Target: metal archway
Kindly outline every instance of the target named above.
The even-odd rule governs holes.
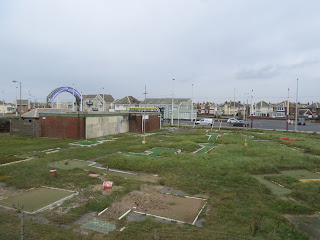
[[[75,89],[71,87],[61,87],[54,89],[47,97],[47,105],[48,107],[52,107],[52,103],[53,101],[57,96],[58,95],[63,92],[68,92],[73,95],[75,96],[77,105],[80,106],[82,97],[80,93]]]

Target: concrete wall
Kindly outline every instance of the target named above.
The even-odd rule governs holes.
[[[27,136],[36,137],[40,137],[41,135],[41,125],[40,121],[34,120],[11,120],[10,130],[10,134],[12,135]]]
[[[101,117],[87,117],[86,120],[86,138],[94,138],[108,135],[122,133],[129,132],[129,123],[128,116],[105,116]]]
[[[42,116],[40,117],[41,127],[41,132],[42,132],[41,136],[46,137],[58,138],[71,139],[85,139],[85,119],[82,117],[65,117],[61,116],[57,117],[53,116]]]

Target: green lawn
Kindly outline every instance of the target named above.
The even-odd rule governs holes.
[[[71,148],[48,155],[44,154],[32,161],[0,167],[0,181],[11,187],[20,188],[38,187],[43,185],[71,190],[80,192],[78,197],[68,200],[60,207],[64,209],[61,214],[54,210],[41,214],[55,224],[41,224],[30,226],[34,232],[43,231],[43,239],[49,236],[47,230],[56,224],[72,224],[84,214],[94,211],[101,211],[123,197],[129,192],[146,184],[143,179],[127,177],[123,174],[108,174],[103,177],[113,182],[118,189],[109,194],[105,194],[93,189],[97,185],[101,185],[101,179],[89,177],[88,173],[95,172],[103,175],[104,170],[83,166],[74,168],[72,163],[66,164],[61,160],[72,159],[88,160],[98,158],[98,163],[117,169],[158,174],[160,179],[156,184],[184,191],[190,195],[197,194],[207,195],[209,201],[204,212],[199,217],[206,220],[202,228],[186,225],[168,224],[147,220],[141,222],[129,223],[124,219],[117,222],[117,229],[126,226],[124,231],[112,232],[105,236],[97,234],[90,237],[112,239],[152,239],[157,228],[159,239],[212,239],[213,235],[217,239],[308,239],[307,235],[293,227],[283,214],[310,214],[320,210],[320,182],[301,183],[288,171],[299,170],[298,177],[306,173],[319,172],[320,168],[318,153],[319,136],[311,134],[248,130],[249,137],[247,147],[243,146],[244,141],[243,130],[237,129],[219,131],[220,137],[211,143],[206,134],[218,134],[214,132],[206,133],[205,129],[194,130],[185,129],[185,133],[174,133],[160,132],[146,137],[146,144],[141,144],[141,138],[127,134],[119,134],[116,141],[106,142],[90,148]],[[70,141],[52,139],[56,146],[50,147],[46,139],[24,138],[28,145],[21,138],[17,143],[17,147],[6,151],[2,156],[11,156],[41,149],[66,146]],[[127,152],[140,153],[151,149],[180,149],[182,153],[160,152],[152,153],[161,157],[151,158],[135,154],[131,155],[117,154]],[[220,146],[205,154],[191,154],[199,148],[199,143],[207,143],[209,147],[215,144]],[[60,166],[57,177],[48,174],[53,162],[57,162],[56,167]],[[13,136],[3,135],[1,139],[14,145]],[[280,136],[296,138],[297,142],[281,141]],[[70,230],[70,239],[76,239],[75,233]],[[282,184],[283,189],[270,181]],[[61,239],[64,238],[65,231],[61,231]],[[59,232],[55,232],[55,237],[59,239]],[[278,196],[285,196],[289,199],[283,199]],[[253,141],[257,139],[270,141]]]

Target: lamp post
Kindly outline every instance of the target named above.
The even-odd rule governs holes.
[[[21,81],[14,80],[11,82],[18,83],[20,84],[20,98],[19,113],[19,120],[21,120],[21,85]]]
[[[17,104],[17,91],[18,87],[16,87],[16,111],[15,109],[16,113],[15,115],[17,116],[18,114],[17,107],[18,109]]]
[[[246,120],[246,112],[245,114],[246,110],[246,102],[245,104],[246,95],[250,93],[244,93],[244,113],[243,120]]]
[[[3,99],[3,117],[5,114],[5,102],[4,91],[2,91]]]
[[[193,122],[193,83],[192,85],[192,91],[191,104],[191,122]]]
[[[104,87],[102,87],[103,91],[103,113],[105,111],[105,107],[104,102],[105,101],[104,98]]]
[[[74,82],[73,85],[73,100],[72,111],[74,112],[75,111],[74,106],[75,105],[74,102]]]
[[[173,79],[173,86],[172,99],[172,103],[171,118],[171,125],[173,125],[173,118],[174,104],[174,83],[175,79]]]
[[[297,131],[297,124],[298,110],[298,79],[297,77],[297,82],[296,97],[296,102],[295,117],[295,131]]]

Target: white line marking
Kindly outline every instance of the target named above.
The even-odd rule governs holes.
[[[109,207],[106,208],[100,212],[98,213],[98,217],[99,216],[105,212],[108,208]]]
[[[128,211],[123,214],[123,215],[118,218],[118,220],[120,220],[124,217],[129,213],[130,213],[132,209],[129,209]]]
[[[205,203],[201,209],[200,210],[198,214],[194,220],[192,224],[193,225],[194,225],[198,218],[205,206],[206,206],[207,202],[205,202]]]

